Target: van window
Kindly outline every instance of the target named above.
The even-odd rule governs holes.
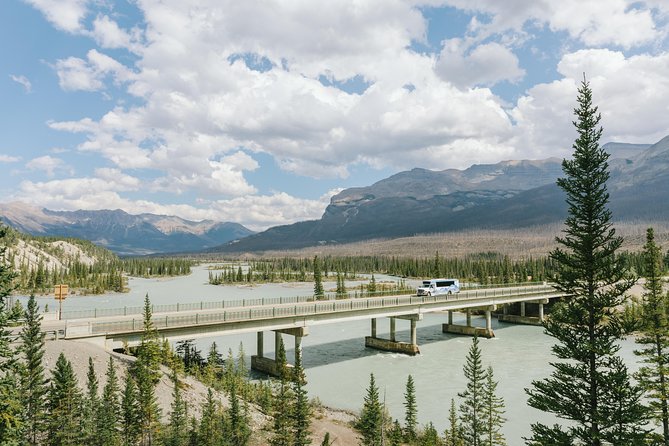
[[[425,287],[429,287],[431,283],[430,281],[423,281],[423,286]]]
[[[455,284],[455,281],[451,280],[447,281],[446,281],[444,286],[451,286]]]
[[[447,281],[438,281],[436,285],[438,287],[445,287],[449,286]]]

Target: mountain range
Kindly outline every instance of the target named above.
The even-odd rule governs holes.
[[[551,158],[544,160],[505,161],[497,164],[476,165],[464,170],[451,169],[440,171],[417,169],[398,173],[367,187],[346,189],[333,197],[320,220],[307,221],[273,228],[210,250],[214,252],[245,252],[292,249],[325,244],[339,244],[376,238],[390,238],[477,228],[501,229],[520,228],[564,221],[568,211],[564,195],[554,182],[562,175],[561,160]],[[649,221],[669,218],[669,136],[654,144],[637,144],[609,143],[603,147],[611,154],[610,163],[611,178],[608,183],[611,199],[610,205],[615,219]]]
[[[206,220],[195,222],[172,216],[148,214],[131,215],[122,210],[66,211],[54,211],[17,202],[0,204],[0,220],[19,231],[34,235],[79,238],[88,240],[105,247],[120,255],[137,255],[176,252],[195,252],[254,234],[251,230],[237,223]]]
[[[554,182],[562,175],[561,160],[556,157],[543,160],[505,161],[494,164],[474,165],[464,170],[451,169],[436,171],[418,168],[398,173],[369,186],[346,189],[334,196],[320,219],[274,227],[257,234],[237,223],[210,221],[195,222],[172,216],[148,214],[132,215],[121,210],[71,211],[53,211],[18,203],[0,204],[0,220],[21,231],[34,235],[82,238],[103,246],[121,255],[131,255],[178,252],[236,253],[292,249],[327,244],[340,244],[371,239],[403,237],[417,234],[436,233],[469,229],[500,229],[521,228],[564,221],[567,211],[564,194]],[[608,185],[611,198],[610,207],[616,220],[653,221],[669,219],[669,136],[654,144],[608,143],[604,147],[611,156],[609,160],[611,175]]]

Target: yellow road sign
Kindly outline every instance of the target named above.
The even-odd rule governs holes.
[[[64,284],[58,284],[60,285],[55,285],[55,298],[58,300],[62,300],[66,298],[69,292],[68,285]]]

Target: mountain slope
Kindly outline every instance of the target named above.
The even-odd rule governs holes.
[[[347,189],[333,197],[321,219],[272,228],[239,241],[211,249],[210,251],[233,252],[292,249],[322,244],[345,243],[375,238],[388,238],[475,228],[506,229],[527,227],[564,221],[567,210],[564,194],[554,183],[562,174],[560,161],[554,158],[541,161],[508,161],[492,165],[476,165],[462,171],[451,169],[439,172],[422,169],[401,172],[367,187]],[[620,220],[652,220],[669,219],[669,136],[653,145],[631,145],[614,143],[609,146],[616,154],[627,158],[612,159],[609,187],[614,218]]]
[[[35,235],[45,235],[61,237],[71,237],[89,240],[122,255],[196,251],[245,237],[254,233],[238,223],[223,223],[211,221],[193,222],[178,217],[149,214],[131,215],[121,210],[71,211],[51,211],[30,206],[23,203],[0,204],[0,220],[20,231]]]

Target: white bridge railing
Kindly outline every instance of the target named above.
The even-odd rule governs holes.
[[[173,328],[278,318],[348,312],[378,308],[397,308],[406,306],[430,304],[491,298],[515,297],[530,296],[540,298],[544,296],[558,294],[551,285],[538,285],[498,289],[465,291],[455,295],[425,296],[397,296],[331,300],[325,300],[292,304],[288,302],[277,305],[259,305],[247,308],[239,307],[218,312],[207,312],[185,315],[166,314],[153,316],[152,321],[158,330]],[[79,325],[72,324],[73,331],[67,330],[76,336],[76,333],[93,335],[134,332],[143,330],[143,318],[134,318],[129,320],[101,322],[103,321],[94,321]]]

